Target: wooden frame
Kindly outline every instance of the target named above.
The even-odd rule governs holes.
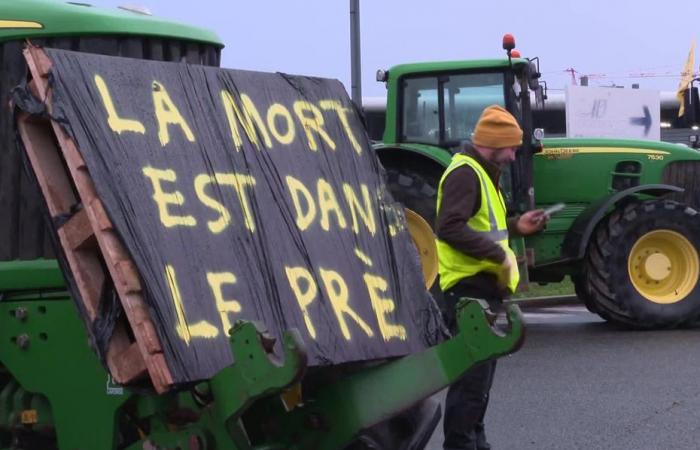
[[[57,218],[68,218],[57,227],[57,235],[79,292],[89,326],[96,320],[103,289],[112,283],[122,304],[127,320],[117,323],[106,354],[108,368],[116,383],[125,384],[134,382],[148,375],[156,391],[160,393],[167,391],[174,382],[165,358],[160,340],[150,316],[142,291],[141,280],[136,267],[121,241],[105,211],[83,158],[75,143],[59,124],[47,118],[39,118],[21,111],[17,125],[28,157],[55,225]],[[47,80],[52,64],[44,51],[36,47],[28,47],[23,51],[31,76],[30,87],[34,95],[45,104],[50,115],[52,104],[52,91]]]

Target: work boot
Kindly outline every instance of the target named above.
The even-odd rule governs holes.
[[[487,442],[483,422],[479,422],[474,426],[476,441],[476,450],[491,450],[491,445]]]

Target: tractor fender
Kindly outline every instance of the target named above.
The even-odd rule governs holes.
[[[568,259],[576,260],[581,259],[585,256],[586,248],[596,226],[608,213],[611,208],[617,203],[630,197],[636,197],[641,194],[657,197],[670,193],[677,192],[683,192],[684,189],[676,186],[663,184],[649,184],[632,187],[603,197],[592,203],[576,218],[564,240],[563,247],[563,255]]]
[[[443,170],[450,164],[452,157],[452,153],[442,148],[428,145],[406,144],[374,144],[373,149],[382,163],[394,158],[400,159],[423,160],[434,166],[439,166]]]

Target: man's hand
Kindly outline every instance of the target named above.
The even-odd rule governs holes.
[[[517,265],[517,261],[515,259],[515,255],[511,251],[507,251],[505,258],[501,264],[501,268],[500,273],[498,278],[499,284],[506,288],[508,287],[510,278],[515,265]]]
[[[543,209],[534,210],[528,211],[521,215],[516,225],[517,231],[522,235],[529,235],[537,232],[543,229],[549,218],[545,213]]]

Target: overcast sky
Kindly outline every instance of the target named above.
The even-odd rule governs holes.
[[[663,1],[582,0],[541,1],[399,0],[361,0],[363,96],[384,96],[384,86],[375,81],[375,70],[406,62],[497,57],[503,55],[501,40],[503,33],[512,33],[523,56],[540,56],[542,74],[551,89],[561,89],[572,81],[567,69],[572,68],[580,75],[591,75],[589,84],[603,86],[640,84],[641,88],[675,91],[692,40],[700,34],[700,5],[697,0]],[[226,67],[314,75],[339,79],[350,88],[349,0],[307,0],[303,1],[239,0],[85,0],[99,6],[135,4],[147,7],[156,15],[208,28],[216,32],[225,44],[222,65]]]

